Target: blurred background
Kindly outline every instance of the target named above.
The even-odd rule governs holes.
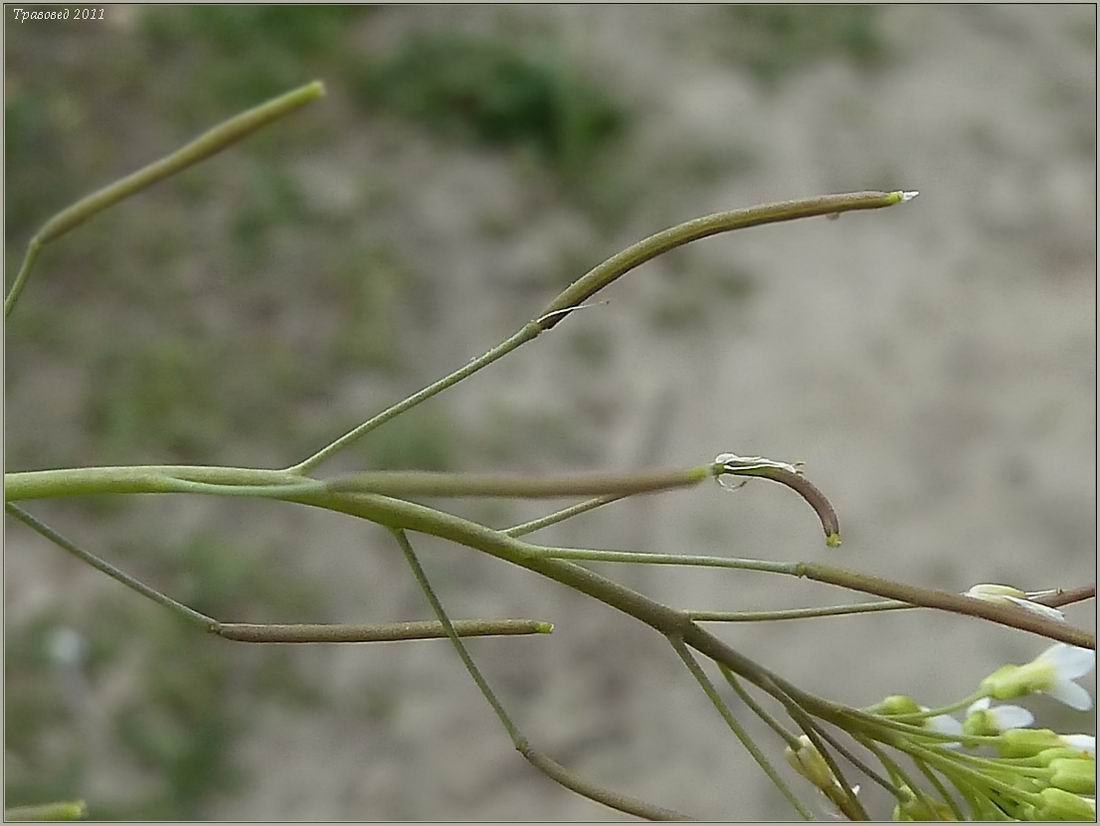
[[[546,472],[692,465],[726,451],[800,461],[839,509],[845,545],[827,552],[814,514],[784,488],[757,481],[732,495],[712,486],[617,504],[532,536],[550,544],[823,561],[955,592],[984,581],[1032,589],[1090,583],[1096,575],[1095,6],[126,7],[93,22],[6,22],[6,279],[10,283],[32,233],[60,207],[171,150],[218,121],[305,81],[324,79],[329,96],[233,148],[97,217],[46,250],[6,332],[6,468],[170,462],[284,467],[511,334],[584,270],[644,235],[709,212],[837,191],[919,189],[922,197],[900,208],[765,227],[702,241],[645,265],[602,294],[610,304],[575,315],[536,342],[364,439],[323,471],[380,468]],[[5,527],[5,779],[8,805],[83,797],[101,819],[627,819],[554,786],[520,759],[445,641],[367,646],[251,646],[205,637],[9,520]],[[737,745],[665,642],[648,629],[564,588],[457,546],[413,537],[452,617],[532,617],[556,623],[554,635],[471,641],[470,649],[535,747],[595,781],[705,819],[786,819],[790,809]],[[364,622],[428,618],[431,612],[384,531],[343,517],[274,503],[191,497],[120,497],[32,503],[29,509],[66,535],[197,609],[226,621]],[[859,706],[902,692],[932,707],[960,699],[999,664],[1028,661],[1047,646],[1043,639],[967,618],[922,611],[713,629],[732,645],[808,689]],[[824,586],[732,571],[593,567],[677,607],[724,610],[825,605],[861,598]],[[558,503],[447,501],[438,505],[500,527],[550,512]],[[1040,698],[1029,704],[1045,727],[1091,731],[1094,719]],[[1071,622],[1095,628],[1093,603],[1068,609]],[[780,745],[753,727],[778,761]]]

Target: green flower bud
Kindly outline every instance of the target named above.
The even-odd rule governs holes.
[[[895,715],[917,713],[922,711],[922,707],[913,699],[904,695],[892,695],[887,697],[877,704],[867,710],[871,713],[882,715]]]
[[[1029,663],[1022,665],[1006,665],[996,670],[981,682],[980,688],[986,696],[1003,700],[1039,693],[1045,693],[1073,708],[1086,711],[1092,708],[1092,699],[1087,690],[1073,681],[1093,670],[1095,662],[1095,651],[1058,643],[1045,651]]]
[[[1001,732],[993,715],[986,710],[980,710],[971,713],[967,716],[963,724],[963,732],[968,735],[981,736],[995,736]]]
[[[1059,789],[1078,794],[1095,795],[1096,765],[1095,760],[1078,758],[1060,758],[1052,761],[1049,766],[1053,771],[1050,783]]]
[[[1067,746],[1061,746],[1041,750],[1035,757],[1034,764],[1041,766],[1049,766],[1055,759],[1081,759],[1083,754],[1080,750]]]
[[[1035,820],[1072,820],[1095,821],[1096,815],[1095,802],[1084,798],[1078,795],[1056,788],[1047,788],[1041,791],[1042,805],[1035,810]]]
[[[910,793],[907,800],[894,807],[893,819],[897,821],[952,821],[956,820],[950,808],[943,802],[930,799],[927,803]]]
[[[796,751],[789,747],[785,751],[784,757],[794,770],[810,781],[816,787],[824,791],[830,790],[833,786],[838,784],[832,772],[824,758],[806,734],[800,738],[800,748]]]
[[[1010,758],[1035,756],[1043,750],[1062,745],[1060,737],[1050,729],[1014,729],[1002,733],[996,746],[1002,757]]]

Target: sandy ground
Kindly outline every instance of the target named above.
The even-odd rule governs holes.
[[[821,560],[956,592],[983,580],[1040,588],[1095,579],[1096,510],[1095,48],[1080,32],[1096,17],[1090,6],[894,7],[881,9],[888,65],[866,74],[839,58],[822,61],[768,90],[728,59],[706,33],[715,8],[546,7],[524,11],[557,32],[571,59],[607,84],[635,113],[629,146],[609,163],[643,181],[624,218],[607,233],[564,199],[544,196],[518,167],[483,151],[432,142],[395,143],[363,128],[325,137],[309,156],[287,159],[319,204],[344,216],[350,232],[383,236],[424,281],[401,315],[400,341],[410,369],[393,377],[349,374],[320,402],[287,402],[286,413],[337,431],[476,355],[519,327],[578,270],[655,230],[712,211],[820,193],[874,189],[920,189],[919,200],[890,210],[762,228],[704,241],[646,265],[607,291],[608,306],[576,314],[548,335],[439,400],[466,444],[462,466],[525,470],[616,469],[703,462],[724,451],[801,460],[841,513],[845,545],[827,552],[812,514],[787,491],[758,481],[731,496],[715,487],[616,505],[537,535],[548,544]],[[212,819],[615,819],[620,816],[553,786],[523,764],[445,643],[295,650],[297,662],[324,702],[308,708],[236,697],[249,725],[232,750],[246,782],[201,811]],[[464,550],[423,539],[424,560],[454,616],[535,616],[557,624],[553,636],[472,642],[471,650],[531,740],[562,763],[612,787],[710,819],[777,819],[788,813],[659,637],[585,598]],[[955,700],[999,664],[1029,660],[1044,647],[1040,639],[966,618],[908,613],[716,629],[730,644],[808,689],[858,705],[903,692],[933,706]],[[143,513],[179,531],[216,523],[283,547],[274,561],[324,589],[333,618],[380,620],[427,615],[384,534],[337,518],[246,503],[201,502],[143,504]],[[621,582],[679,606],[727,610],[834,603],[845,593],[758,574],[614,568]],[[9,523],[5,571],[8,627],[57,600],[77,603],[118,588],[69,563]],[[362,35],[364,49],[424,26],[496,32],[507,25],[499,9],[396,9]],[[62,365],[10,389],[8,433],[27,427],[28,398],[61,397],[46,419],[65,413]],[[58,507],[49,512],[106,551],[127,529]],[[119,789],[134,777],[111,766],[111,736],[82,793]],[[505,524],[539,514],[536,505],[491,508],[466,504],[453,509]],[[1075,731],[1094,725],[1041,699],[1031,704],[1046,725]],[[351,161],[392,197],[386,210],[363,211],[370,189],[348,181]],[[125,707],[127,690],[103,676],[91,686],[92,706]],[[522,449],[505,460],[476,454],[503,426]],[[288,463],[310,445],[249,447],[259,462]],[[713,161],[704,174],[685,175],[674,161],[683,146]],[[309,312],[308,293],[276,322],[293,336]],[[1096,627],[1092,605],[1070,611],[1075,624]],[[341,78],[332,77],[329,107],[345,108]],[[733,273],[747,283],[745,298],[722,292]],[[486,237],[484,226],[506,216],[506,232]],[[653,323],[678,311],[685,324]],[[586,356],[596,340],[603,363]]]

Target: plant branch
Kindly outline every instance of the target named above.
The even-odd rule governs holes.
[[[1055,593],[1045,597],[1038,597],[1031,601],[1056,608],[1095,598],[1096,585],[1094,584],[1068,589],[1058,589]]]
[[[593,498],[535,520],[516,525],[502,531],[506,535],[512,537],[520,537],[564,521],[580,514],[626,498],[630,494],[614,494]]]
[[[51,217],[31,240],[21,268],[5,300],[4,313],[6,319],[10,315],[25,286],[41,248],[107,208],[225,149],[263,127],[324,95],[323,83],[315,81],[233,117],[208,131],[176,151],[85,197]]]
[[[1012,605],[1001,604],[943,591],[895,582],[878,577],[815,563],[799,563],[799,575],[810,579],[913,604],[985,619],[1080,647],[1096,649],[1095,634],[1063,624]]]
[[[703,622],[747,622],[791,620],[821,617],[847,615],[906,609],[920,607],[899,601],[890,600],[859,604],[776,610],[722,612],[718,611],[688,610],[688,614],[693,620]]]
[[[86,802],[82,800],[13,807],[4,809],[4,821],[72,821],[85,819],[88,815]]]
[[[374,416],[287,470],[301,474],[308,472],[367,433],[416,405],[453,386],[496,361],[555,326],[597,292],[632,269],[674,248],[713,235],[764,224],[843,212],[887,207],[909,199],[914,193],[890,192],[862,192],[812,198],[759,206],[701,217],[665,230],[640,241],[599,264],[564,290],[520,330],[466,365]]]
[[[424,593],[439,621],[444,627],[455,649],[470,675],[506,730],[516,749],[536,768],[561,785],[587,798],[620,811],[650,820],[691,820],[688,817],[672,810],[650,804],[600,787],[580,777],[546,756],[532,749],[490,687],[459,638],[403,530],[391,529],[393,534],[402,550],[416,580]]]
[[[206,631],[212,631],[219,625],[218,621],[199,612],[169,597],[112,565],[94,554],[81,548],[24,510],[10,503],[6,503],[5,509],[8,514],[83,562],[145,597],[165,607],[186,621]]]
[[[423,620],[377,624],[267,624],[219,623],[212,631],[225,639],[253,643],[365,643],[439,639],[448,639],[448,631],[440,622]],[[474,620],[453,620],[453,627],[458,637],[507,636],[552,633],[552,623],[526,619],[478,619]]]
[[[424,506],[376,494],[321,491],[318,481],[285,471],[199,466],[137,466],[38,471],[5,474],[5,492],[8,502],[37,498],[112,493],[159,493],[186,492],[186,481],[218,486],[258,486],[264,496],[346,512],[386,525],[424,531],[494,554],[488,547],[510,542],[505,558],[518,563],[517,558],[576,559],[593,561],[691,565],[763,571],[802,577],[908,603],[981,618],[1077,646],[1095,649],[1095,634],[1048,619],[1017,607],[902,583],[816,563],[789,563],[702,556],[553,548],[528,544],[491,529]],[[691,622],[689,615],[676,611],[676,623]],[[418,527],[402,521],[411,515]],[[570,571],[584,570],[570,565]],[[690,470],[698,473],[704,466]]]
[[[6,504],[6,512],[80,560],[145,597],[167,608],[180,617],[206,631],[230,640],[255,643],[316,643],[381,642],[444,638],[449,635],[440,623],[433,621],[414,621],[367,625],[345,624],[269,624],[225,623],[205,615],[175,600],[77,545],[17,506]],[[553,628],[551,623],[525,619],[459,620],[453,623],[458,636],[490,636],[550,633]]]
[[[779,775],[763,753],[734,716],[728,706],[722,699],[716,688],[682,641],[670,636],[669,641],[683,662],[728,726],[761,769],[804,820],[813,820],[813,816],[795,795],[787,784]]]

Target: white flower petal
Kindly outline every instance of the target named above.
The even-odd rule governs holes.
[[[963,735],[963,724],[950,715],[938,715],[925,720],[925,727],[931,730],[942,734],[957,735]]]
[[[1012,705],[1004,705],[992,708],[989,712],[997,729],[1001,731],[1028,727],[1035,721],[1031,712],[1024,708]]]
[[[1054,666],[1059,677],[1065,679],[1074,679],[1090,672],[1095,665],[1095,652],[1089,649],[1072,646],[1063,643],[1059,643],[1045,650],[1036,660]]]
[[[1042,692],[1077,710],[1087,711],[1092,708],[1092,699],[1086,689],[1069,680],[1056,680]]]
[[[1025,597],[1026,593],[1015,587],[1006,585],[989,583],[981,583],[973,586],[964,593],[964,595],[991,601],[1001,601],[1002,597],[1010,596],[1018,598]]]
[[[978,711],[983,711],[989,708],[992,702],[990,697],[983,697],[971,704],[967,710],[967,716]]]
[[[1069,747],[1087,753],[1095,758],[1095,736],[1084,734],[1074,734],[1072,735],[1063,735],[1061,738]]]
[[[1036,614],[1040,615],[1058,622],[1066,622],[1063,612],[1055,608],[1010,595],[1006,595],[1001,598],[1012,604]]]

